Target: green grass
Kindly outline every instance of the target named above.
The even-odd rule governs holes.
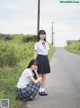
[[[19,77],[21,73],[27,66],[30,60],[33,58],[34,54],[34,42],[23,43],[22,40],[23,35],[12,35],[12,40],[5,41],[2,39],[0,39],[0,61],[4,60],[2,61],[6,62],[4,61],[8,55],[9,58],[7,59],[10,59],[15,60],[12,58],[16,56],[18,60],[16,65],[13,65],[11,66],[7,64],[5,64],[1,67],[0,68],[0,99],[6,99],[6,98],[10,100],[10,108],[16,108],[22,104],[22,102],[18,101],[15,100],[16,94],[17,96],[16,89],[16,85],[18,81]],[[49,60],[50,60],[52,56],[55,51],[55,48],[51,45],[50,44],[49,56]],[[10,51],[14,51],[11,54],[14,53],[14,54],[12,57],[10,54]]]
[[[51,59],[51,58],[55,51],[55,47],[51,44],[49,44],[50,50],[49,49],[49,54],[48,55],[50,61]]]
[[[75,54],[79,54],[80,56],[80,42],[74,42],[64,48],[66,49],[66,50],[70,52]]]

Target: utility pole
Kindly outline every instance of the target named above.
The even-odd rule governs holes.
[[[38,33],[40,28],[40,0],[38,0],[38,12],[37,16],[38,14],[37,19],[37,35],[38,37]]]
[[[53,21],[52,24],[52,45],[53,43],[53,33],[54,35],[53,28]]]

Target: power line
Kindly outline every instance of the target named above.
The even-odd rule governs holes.
[[[43,23],[40,24],[41,21],[44,22],[51,23],[47,21],[48,17],[48,15],[46,14],[47,10],[46,12],[44,7],[47,7],[47,4],[46,6],[47,2],[46,3],[45,5],[43,1],[45,0],[43,0],[41,4],[41,1],[42,0],[38,0],[38,2],[35,0],[34,0],[37,7],[38,7],[37,20],[37,34],[38,34],[40,27],[41,24],[42,26]]]
[[[34,0],[36,5],[37,8],[37,2],[38,1]]]
[[[47,8],[47,5],[46,4],[47,4],[46,0],[45,1],[43,0],[41,4],[41,13],[42,14],[41,17],[43,19],[44,22],[46,21],[47,22],[47,19],[49,19],[48,15],[47,15],[47,10],[45,8]],[[45,3],[46,3],[46,4]],[[49,22],[50,23],[50,22]]]
[[[40,7],[42,8],[40,9],[41,19],[45,22],[46,21],[47,23],[47,20],[45,19],[49,18],[46,12],[48,11],[45,11],[45,7],[44,9],[45,5],[47,8],[47,1],[46,0],[42,0],[42,3],[40,3],[42,5]],[[36,7],[38,7],[38,4],[37,0],[34,0],[35,2]],[[39,1],[41,2],[41,0]],[[49,21],[49,23],[50,23],[50,22]]]

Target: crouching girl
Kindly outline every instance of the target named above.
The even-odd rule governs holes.
[[[36,95],[37,95],[38,92],[41,84],[40,85],[41,80],[41,76],[40,78],[37,72],[38,67],[38,63],[37,60],[33,59],[32,59],[29,64],[28,66],[22,73],[17,84],[17,88],[18,94],[21,100],[24,101],[34,100]]]

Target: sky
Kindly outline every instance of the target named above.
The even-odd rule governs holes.
[[[44,29],[45,30],[47,35],[46,34],[47,40],[50,44],[51,43],[52,35],[52,21],[53,23],[53,33],[54,31],[53,37],[53,41],[55,46],[65,46],[67,40],[79,40],[80,38],[80,2],[78,3],[60,3],[60,0],[40,0],[40,29]],[[21,34],[19,33],[28,34],[37,34],[37,10],[38,0],[0,0],[0,33],[13,34]],[[75,0],[76,1],[80,1],[80,0]],[[64,1],[66,0],[62,0]]]

